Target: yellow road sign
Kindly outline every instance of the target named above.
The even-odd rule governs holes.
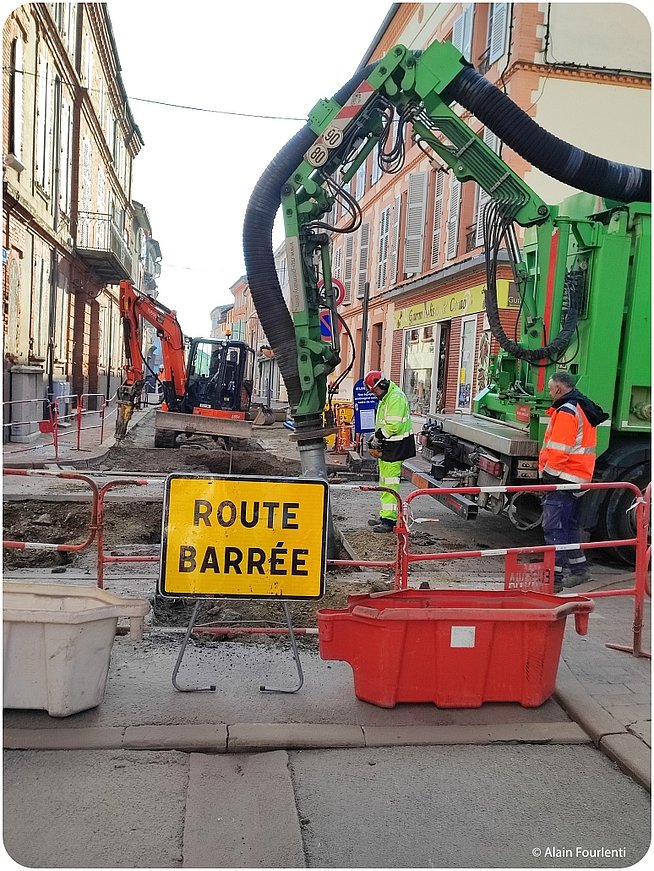
[[[193,476],[170,475],[165,482],[162,555],[159,591],[165,597],[206,597],[300,599],[321,598],[324,590],[329,489],[326,481],[309,479],[220,476]]]

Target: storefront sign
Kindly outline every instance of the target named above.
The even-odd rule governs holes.
[[[395,311],[395,329],[407,329],[457,317],[478,313],[484,310],[486,285],[481,284],[470,288],[443,296],[431,299],[419,304]],[[498,307],[503,308],[519,305],[519,299],[509,299],[509,288],[510,282],[506,280],[498,280],[497,285]]]
[[[159,589],[164,597],[230,597],[290,599],[299,598],[319,598],[323,595],[326,564],[326,536],[328,509],[328,484],[322,480],[225,476],[187,477],[173,474],[167,478],[164,501],[163,545]]]

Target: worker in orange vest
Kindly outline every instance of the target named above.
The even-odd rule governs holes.
[[[559,371],[550,378],[548,388],[553,401],[547,412],[550,419],[539,456],[539,470],[542,483],[553,484],[584,484],[592,481],[596,455],[596,427],[610,417],[599,406],[576,389],[573,377],[565,371]],[[580,544],[579,499],[587,491],[574,489],[548,492],[544,496],[542,525],[545,543],[551,545]],[[556,551],[554,593],[591,580],[586,559],[582,548]]]

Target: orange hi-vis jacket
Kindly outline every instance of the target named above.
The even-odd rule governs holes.
[[[539,456],[539,468],[541,475],[545,473],[558,478],[562,481],[573,483],[588,483],[592,480],[595,463],[596,437],[595,427],[591,424],[580,405],[575,402],[564,402],[557,407],[550,407],[546,412],[550,419]]]

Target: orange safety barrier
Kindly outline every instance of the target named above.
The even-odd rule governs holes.
[[[89,476],[75,472],[53,472],[42,470],[31,470],[4,468],[2,474],[10,476],[35,476],[53,479],[78,480],[88,484],[92,494],[89,531],[85,540],[78,544],[57,544],[8,540],[3,540],[3,547],[8,549],[70,552],[79,552],[90,546],[95,539],[97,543],[97,564],[98,568],[96,584],[98,588],[104,589],[104,576],[103,569],[105,562],[120,561],[113,557],[104,557],[104,497],[109,490],[117,486],[140,486],[148,484],[146,480],[136,480],[124,479],[108,482],[101,487]]]
[[[542,589],[552,591],[554,554],[557,550],[588,549],[629,546],[635,547],[634,585],[620,590],[602,591],[586,594],[591,599],[613,596],[634,596],[633,642],[630,647],[614,644],[606,645],[612,648],[629,652],[636,656],[650,657],[650,653],[642,649],[644,597],[651,594],[648,579],[648,568],[650,555],[648,540],[651,494],[651,484],[643,494],[632,482],[611,482],[586,484],[479,487],[440,488],[423,488],[411,492],[406,500],[402,500],[395,531],[398,539],[398,566],[396,572],[395,590],[406,589],[408,585],[408,574],[412,563],[438,560],[505,556],[505,587],[515,575],[521,556],[544,554],[546,559],[540,564],[539,583]],[[582,542],[569,545],[542,545],[527,547],[421,554],[411,554],[409,550],[409,529],[408,522],[411,516],[411,503],[417,498],[424,495],[448,494],[475,495],[482,493],[507,493],[530,492],[541,493],[558,490],[589,490],[594,489],[628,489],[634,493],[634,509],[636,513],[636,535],[628,539]],[[534,585],[534,576],[533,572],[525,586]]]

